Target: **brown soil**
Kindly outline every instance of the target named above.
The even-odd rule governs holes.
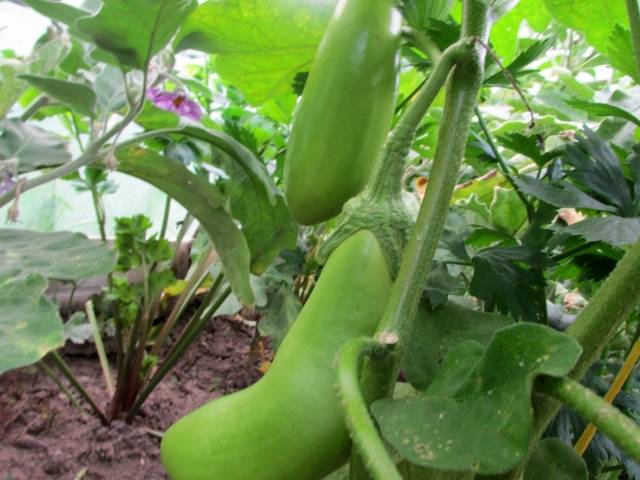
[[[259,367],[262,361],[270,360],[270,352],[251,352],[250,347],[254,329],[229,317],[221,317],[213,320],[185,354],[178,364],[147,400],[141,414],[131,425],[116,420],[107,428],[88,413],[79,414],[51,380],[38,369],[31,367],[6,373],[0,377],[0,480],[37,480],[41,479],[88,480],[159,480],[167,478],[159,459],[159,434],[179,418],[201,404],[254,383],[260,376]],[[67,353],[64,358],[80,381],[102,407],[108,401],[102,375],[97,357],[72,355]]]

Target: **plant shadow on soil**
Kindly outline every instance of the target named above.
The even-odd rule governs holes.
[[[117,420],[108,428],[88,413],[79,414],[51,380],[39,369],[31,367],[8,372],[0,377],[0,480],[78,479],[89,480],[167,480],[159,456],[160,439],[153,431],[163,431],[183,415],[210,400],[249,386],[260,378],[260,364],[272,358],[271,351],[264,348],[250,349],[255,329],[231,317],[217,317],[211,321],[174,368],[157,387],[144,404],[142,411],[131,425]],[[72,354],[66,348],[62,353],[74,373],[100,406],[104,407],[108,396],[97,356]]]

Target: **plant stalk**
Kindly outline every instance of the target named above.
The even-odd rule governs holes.
[[[109,395],[114,396],[114,387],[110,368],[103,342],[101,337],[96,318],[92,301],[90,300],[85,303],[85,307],[88,319],[91,326],[95,344],[101,366]]]
[[[595,425],[622,450],[633,458],[636,462],[640,462],[640,427],[632,420],[604,399],[574,380],[562,378],[544,377],[537,383],[537,390],[542,392],[562,402]]]

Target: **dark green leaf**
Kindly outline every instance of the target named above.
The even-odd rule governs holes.
[[[132,147],[117,150],[116,155],[119,161],[118,170],[141,179],[157,187],[183,205],[202,225],[207,232],[221,259],[226,275],[230,282],[234,292],[245,305],[253,304],[253,294],[249,283],[250,253],[246,240],[230,215],[224,208],[224,198],[217,188],[206,179],[191,172],[180,162],[141,148]]]
[[[505,314],[511,314],[514,318],[534,322],[546,323],[545,279],[540,269],[542,265],[539,253],[524,246],[517,247],[496,247],[483,250],[473,257],[474,274],[470,286],[470,293],[485,301],[489,309],[495,308]],[[524,268],[520,263],[527,263],[537,268]]]
[[[497,137],[501,144],[507,148],[534,160],[538,166],[543,166],[553,159],[562,154],[560,150],[555,150],[545,153],[540,149],[539,140],[536,135],[528,136],[518,133],[509,133]]]
[[[176,50],[194,49],[217,54],[216,68],[221,77],[238,88],[251,103],[260,104],[269,99],[291,92],[291,86],[297,73],[308,70],[335,5],[335,0],[301,0],[294,2],[283,2],[279,0],[211,0],[199,5],[184,23],[176,41]]]
[[[77,113],[90,117],[95,117],[95,110],[96,96],[93,90],[85,84],[49,77],[30,75],[20,75],[20,78],[26,81],[31,85],[48,95],[59,102],[67,106]]]
[[[640,237],[640,217],[622,217],[612,215],[604,217],[589,218],[564,228],[558,233],[580,236],[589,242],[603,241],[615,246],[633,245]]]
[[[407,349],[402,368],[411,384],[418,389],[424,390],[432,381],[446,356],[460,343],[467,340],[473,340],[487,346],[496,331],[513,323],[511,319],[500,314],[480,312],[468,309],[451,302],[431,311],[423,301],[420,305],[412,334],[409,338]]]
[[[39,275],[35,274],[24,278],[17,278],[9,279],[0,277],[0,324],[0,374],[12,369],[22,367],[36,362],[49,352],[63,346],[63,325],[56,306],[43,295],[48,285],[46,279]]]
[[[375,402],[372,406],[372,411],[386,440],[402,455],[413,463],[439,469],[477,472],[483,474],[498,474],[509,470],[519,463],[527,453],[532,426],[531,392],[534,379],[540,375],[564,376],[569,372],[579,357],[581,349],[576,340],[545,326],[527,323],[522,323],[498,331],[468,379],[454,395],[426,395],[418,398],[388,399]],[[433,381],[444,387],[458,380],[448,375],[458,375],[460,371],[452,361],[451,366],[442,372],[443,377]],[[467,360],[473,359],[474,349],[468,344],[461,344],[462,353],[455,350],[450,354],[467,365]],[[448,387],[443,393],[452,393]]]
[[[152,57],[160,51],[172,38],[184,20],[195,8],[198,3],[194,0],[111,0],[103,3],[100,9],[95,15],[78,19],[75,23],[76,28],[89,37],[99,47],[114,55],[125,66],[140,69],[144,69]]]
[[[587,480],[588,476],[585,462],[570,445],[557,438],[546,438],[539,442],[528,461],[524,475],[523,480]]]
[[[505,67],[515,79],[526,74],[537,71],[535,70],[527,70],[525,68],[541,56],[555,44],[555,38],[549,38],[533,42],[527,49],[523,51],[509,64]],[[499,71],[494,73],[484,80],[484,86],[495,85],[511,85],[510,81],[505,75],[503,71]]]
[[[115,255],[104,244],[91,241],[85,236],[79,233],[67,232],[50,232],[44,233],[26,230],[8,229],[0,229],[0,275],[11,275],[17,278],[23,278],[35,271],[45,277],[67,280],[80,280],[92,277],[105,275],[113,270],[115,263]]]
[[[71,160],[71,156],[67,149],[68,144],[65,139],[29,124],[23,123],[16,119],[0,120],[0,161],[10,161],[16,164],[17,173],[29,172],[42,167],[58,166]]]
[[[533,196],[545,202],[560,208],[568,207],[577,208],[583,208],[609,212],[616,212],[615,207],[607,205],[589,196],[566,181],[558,181],[551,184],[536,179],[532,177],[522,176],[515,179],[515,182],[522,192]]]
[[[425,289],[425,293],[432,308],[435,308],[446,303],[449,294],[454,294],[463,295],[465,291],[464,283],[460,278],[452,276],[448,270],[446,264],[434,261],[430,270]]]

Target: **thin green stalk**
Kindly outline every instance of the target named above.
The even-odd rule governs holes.
[[[102,243],[107,243],[106,228],[106,217],[104,209],[99,195],[96,189],[95,185],[91,185],[90,190],[94,209],[101,239]]]
[[[531,221],[534,214],[534,210],[532,206],[515,182],[513,177],[505,160],[496,145],[492,135],[488,128],[479,108],[476,106],[474,110],[479,124],[487,142],[495,157],[502,171],[502,173],[518,196],[526,209],[528,221]]]
[[[436,44],[424,33],[418,30],[411,28],[405,28],[402,33],[414,43],[414,45],[428,56],[432,63],[435,63],[439,60],[442,53]]]
[[[40,95],[37,99],[30,104],[20,117],[20,121],[25,122],[31,118],[39,109],[50,104],[50,98],[45,95]]]
[[[54,351],[49,355],[60,371],[67,379],[70,383],[89,405],[94,413],[104,425],[108,424],[108,420],[89,394],[79,382],[60,355]]]
[[[37,364],[40,369],[53,381],[60,390],[69,400],[76,409],[81,413],[83,412],[81,407],[71,392],[58,378],[53,370],[43,361],[42,361]]]
[[[404,160],[408,153],[416,131],[428,109],[446,81],[450,72],[456,63],[471,46],[470,41],[460,41],[448,48],[441,56],[424,86],[418,93],[413,101],[407,108],[396,126],[390,134],[382,154],[382,161],[377,162],[371,182],[366,186],[366,190],[372,193],[373,197],[386,198],[390,195],[399,195],[402,187],[402,173],[404,169]],[[393,158],[392,162],[386,161]]]
[[[360,386],[360,368],[363,358],[380,350],[382,346],[376,341],[370,338],[361,337],[349,340],[340,350],[337,361],[338,385],[346,421],[354,443],[368,471],[372,476],[374,480],[403,480],[387,450],[369,413],[366,401]]]
[[[187,336],[183,340],[180,346],[173,351],[170,357],[166,358],[162,365],[156,373],[140,392],[135,402],[127,414],[126,420],[131,421],[135,416],[144,402],[158,384],[173,367],[200,332],[205,325],[209,318],[208,316],[202,316],[194,326]],[[214,311],[218,309],[231,293],[231,288],[227,287],[209,309]]]
[[[640,427],[632,420],[615,407],[593,392],[576,381],[562,378],[544,377],[537,385],[537,390],[542,392],[560,401],[570,407],[585,419],[593,424],[622,450],[636,461],[640,463]]]
[[[172,199],[169,195],[167,195],[165,201],[162,220],[161,227],[159,234],[159,239],[164,239],[166,235]]]
[[[107,387],[108,392],[111,397],[114,393],[114,386],[110,368],[105,349],[96,319],[92,301],[90,300],[85,303],[85,307],[88,319],[91,326],[95,344],[101,366]]]
[[[626,0],[627,9],[630,25],[631,35],[638,73],[640,77],[640,8],[637,0]]]

